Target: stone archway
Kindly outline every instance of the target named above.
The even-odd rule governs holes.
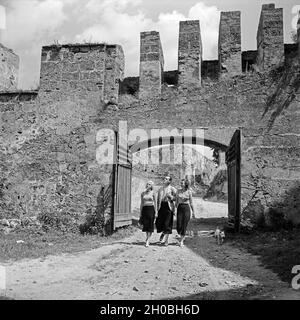
[[[173,135],[171,134],[159,135],[153,138],[144,139],[140,137],[134,141],[129,139],[128,144],[128,154],[130,155],[131,161],[134,154],[142,151],[149,150],[155,147],[159,147],[177,145],[191,145],[207,147],[218,150],[224,154],[224,157],[222,157],[225,161],[225,152],[228,150],[229,144],[227,144],[229,134],[235,129],[233,128],[221,128],[219,133],[218,129],[214,128],[214,130],[208,128],[204,129],[207,133],[198,138],[195,134],[187,135]],[[127,176],[131,178],[131,182],[125,181],[125,185],[132,185],[132,179],[132,174]],[[236,190],[235,186],[229,186],[227,191]],[[240,207],[240,205],[234,207],[234,210]],[[208,134],[211,130],[214,134]],[[240,188],[240,183],[237,187]],[[117,195],[119,190],[116,190]],[[195,131],[196,127],[192,130]],[[225,131],[228,134],[224,134]],[[240,195],[240,190],[238,192]],[[132,194],[129,195],[132,197]]]

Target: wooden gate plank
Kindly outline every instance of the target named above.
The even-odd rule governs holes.
[[[132,162],[131,152],[123,147],[118,146],[119,137],[116,133],[116,154],[115,177],[115,194],[114,201],[113,224],[113,228],[114,230],[119,227],[128,225],[132,224],[131,209],[131,184]]]
[[[237,232],[239,231],[240,223],[241,189],[241,178],[240,174],[241,158],[241,150],[240,146],[241,140],[241,135],[240,130],[236,130],[232,138],[229,146],[226,152],[226,160],[228,176],[228,226],[233,228]]]

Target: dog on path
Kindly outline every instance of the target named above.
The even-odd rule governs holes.
[[[225,239],[225,234],[224,230],[220,229],[219,226],[218,226],[215,231],[214,235],[218,244],[220,245],[223,244],[223,243]]]

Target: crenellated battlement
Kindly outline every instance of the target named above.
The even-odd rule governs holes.
[[[274,4],[263,4],[262,8],[257,33],[257,50],[246,51],[242,52],[241,39],[241,11],[220,12],[218,48],[218,61],[202,61],[202,50],[203,52],[201,37],[200,20],[179,21],[179,27],[178,58],[178,89],[190,89],[201,86],[204,79],[208,79],[215,81],[221,77],[232,77],[251,70],[255,69],[263,72],[283,62],[291,56],[289,52],[296,48],[292,45],[288,47],[284,44],[283,29],[283,8],[276,8]],[[149,78],[140,78],[140,88],[146,88],[148,85]],[[299,15],[298,32],[298,55],[300,59],[300,17]],[[161,88],[161,82],[158,81],[156,86],[150,88],[155,92],[160,92]],[[151,72],[143,67],[143,73]],[[156,36],[160,37],[157,31]]]
[[[174,71],[171,77],[166,75],[164,68],[163,40],[158,31],[146,31],[140,33],[140,53],[138,87],[139,99],[144,100],[160,96],[163,82],[176,86],[180,90],[191,89],[203,86],[203,81],[216,81],[221,78],[235,76],[254,69],[263,72],[283,62],[291,57],[290,51],[297,51],[300,60],[300,12],[297,30],[298,45],[285,45],[283,35],[283,8],[276,8],[274,4],[263,4],[257,31],[257,50],[242,51],[241,40],[241,11],[220,12],[218,47],[218,60],[204,61],[202,57],[203,47],[199,20],[179,21],[178,57],[178,69]],[[42,47],[40,81],[40,91],[50,92],[54,91],[72,95],[74,90],[83,94],[92,93],[108,103],[117,104],[120,91],[119,84],[124,78],[125,59],[122,46],[115,44],[94,43],[96,44],[71,44],[46,46]],[[16,90],[19,59],[12,51],[0,46],[0,55],[5,55],[0,64],[0,70],[6,70],[0,74],[0,91]]]

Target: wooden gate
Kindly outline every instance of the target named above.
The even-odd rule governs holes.
[[[115,153],[114,176],[114,190],[113,221],[113,230],[117,229],[116,228],[132,224],[131,205],[131,191],[132,169],[132,157],[130,152],[128,148],[120,146],[119,140],[120,142],[119,136],[116,132],[116,144]]]
[[[240,225],[241,197],[241,135],[240,130],[236,130],[232,138],[229,146],[226,152],[226,160],[228,176],[228,226],[236,232],[240,231],[239,230]]]

